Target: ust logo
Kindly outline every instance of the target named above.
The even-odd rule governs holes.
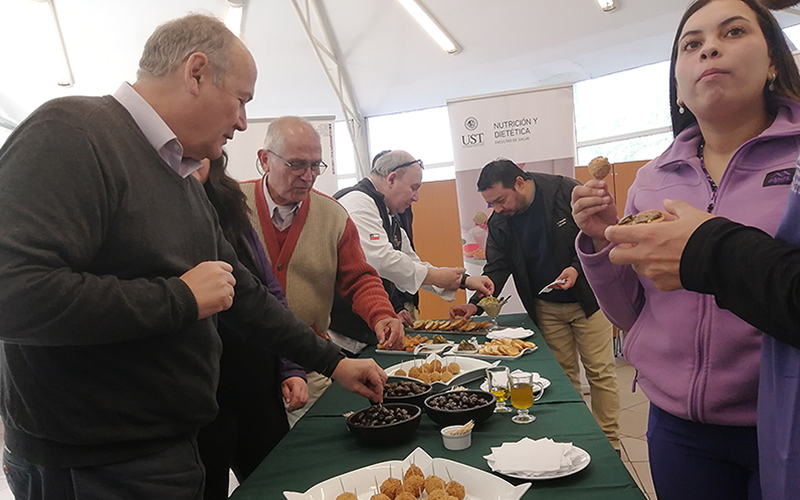
[[[483,141],[484,133],[479,133],[475,134],[465,134],[461,136],[462,146],[466,147],[483,146]]]
[[[461,136],[462,147],[469,147],[482,146],[484,143],[484,135],[483,131],[478,133],[468,133]],[[473,116],[469,116],[464,122],[465,129],[470,132],[475,132],[479,125],[478,119]]]

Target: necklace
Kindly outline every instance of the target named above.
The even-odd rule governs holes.
[[[710,186],[711,190],[711,198],[707,207],[707,212],[711,214],[715,206],[717,195],[718,190],[718,186],[709,173],[706,167],[704,159],[704,150],[705,142],[702,138],[698,147],[698,155],[700,162],[701,167],[706,176]]]

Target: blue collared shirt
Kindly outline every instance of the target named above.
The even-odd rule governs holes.
[[[183,148],[174,133],[147,101],[127,82],[123,83],[113,96],[130,114],[145,136],[164,161],[177,173],[182,177],[186,178],[201,167],[201,162],[190,158],[183,157]]]

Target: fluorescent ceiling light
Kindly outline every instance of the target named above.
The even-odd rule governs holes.
[[[459,52],[460,48],[452,38],[446,33],[441,25],[419,4],[417,0],[398,0],[400,4],[404,7],[443,50],[450,54],[455,54]]]
[[[617,7],[615,0],[597,0],[599,5],[604,12],[610,12],[616,9]]]
[[[243,0],[228,0],[228,10],[224,21],[229,30],[231,30],[237,37],[241,37],[241,31],[244,5],[245,1]]]

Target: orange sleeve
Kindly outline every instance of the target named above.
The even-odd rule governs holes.
[[[375,269],[367,263],[360,241],[357,229],[352,220],[348,216],[343,234],[338,244],[338,258],[337,291],[352,303],[354,312],[361,316],[370,327],[374,329],[376,323],[387,317],[396,317],[393,307],[385,290],[381,279]]]

